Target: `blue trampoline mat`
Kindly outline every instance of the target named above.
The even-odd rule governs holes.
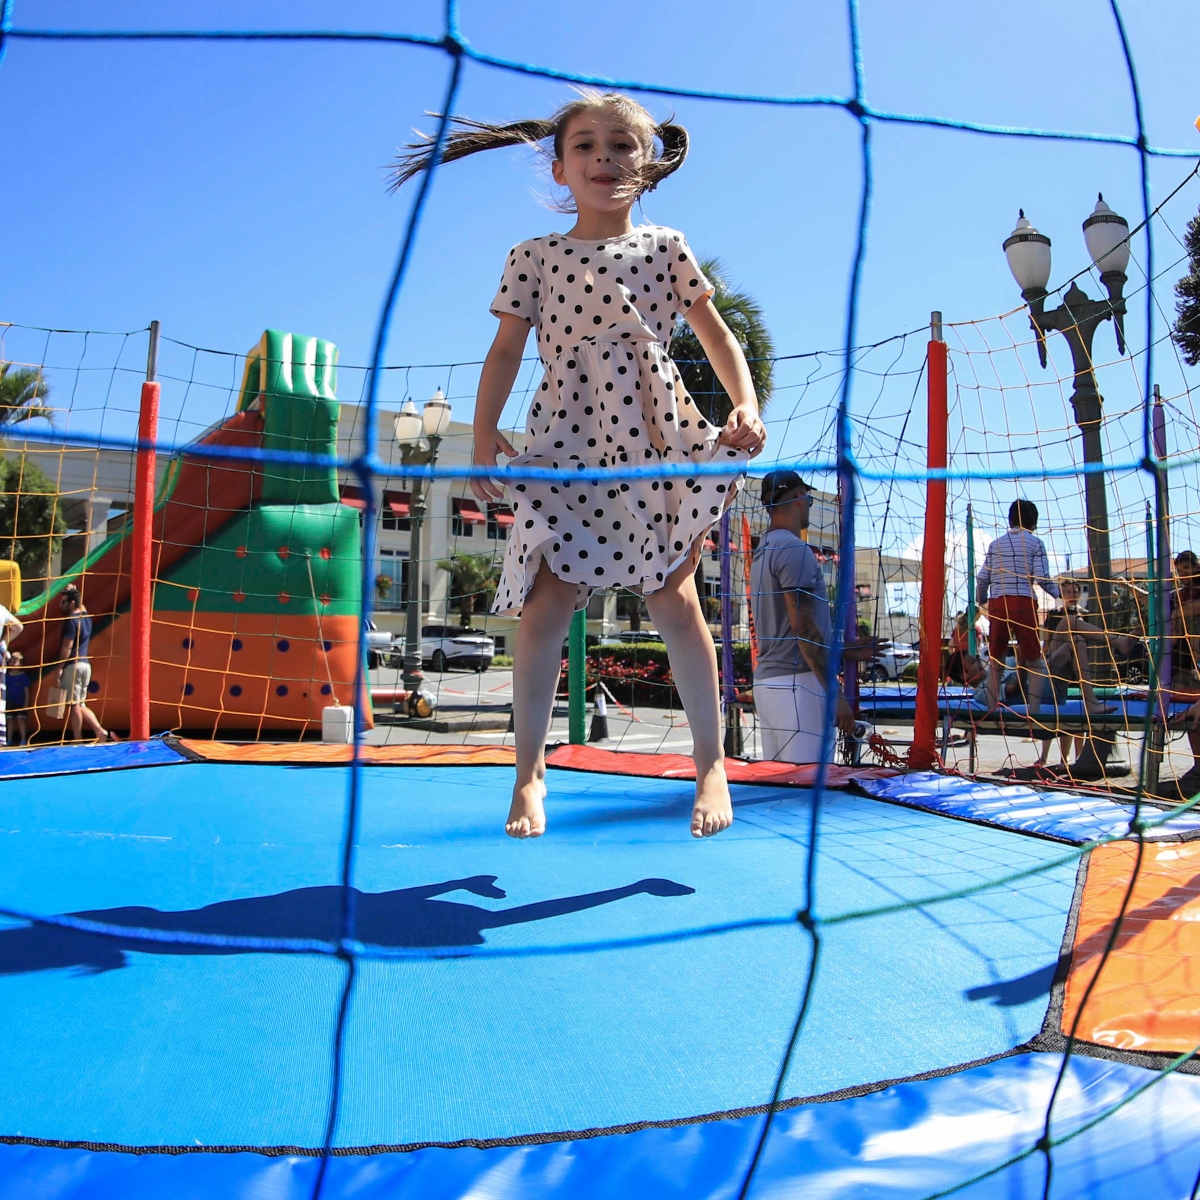
[[[348,1147],[495,1138],[687,1118],[766,1101],[806,975],[808,936],[791,923],[684,942],[560,955],[361,962],[347,1030],[345,1086],[336,1143]],[[512,771],[500,768],[366,768],[355,881],[362,894],[363,936],[389,945],[449,950],[549,947],[658,934],[793,912],[801,895],[811,794],[807,790],[736,787],[737,822],[726,835],[697,843],[688,830],[689,782],[551,771],[550,832],[525,844],[502,835]],[[334,1016],[345,967],[323,957],[140,947],[8,921],[0,931],[0,1001],[7,1029],[0,1134],[141,1146],[320,1146],[327,1106]],[[203,932],[322,937],[331,932],[348,775],[345,770],[185,763],[170,769],[8,782],[0,800],[0,904],[9,908]],[[976,1060],[1022,1043],[1039,1031],[1074,884],[1074,862],[1008,887],[933,907],[826,928],[815,996],[784,1095],[811,1095]],[[1051,843],[840,793],[825,798],[817,884],[822,915],[938,894],[1052,861],[1063,852]]]
[[[869,1095],[780,1111],[755,1178],[752,1196],[871,1200],[917,1200],[975,1177],[1029,1148],[1041,1135],[1043,1118],[1061,1057],[1026,1053],[940,1078],[899,1084]],[[534,1145],[353,1155],[331,1159],[324,1200],[389,1200],[397,1196],[450,1200],[466,1197],[536,1197],[540,1200],[609,1200],[614,1196],[676,1200],[727,1200],[737,1194],[764,1119],[759,1115]],[[208,1153],[138,1155],[27,1146],[0,1146],[0,1200],[200,1200],[236,1196],[308,1200],[318,1169],[314,1158]],[[1173,1074],[1161,1079],[1114,1115],[1054,1149],[1053,1200],[1181,1200],[1190,1194],[1200,1156],[1200,1079]],[[1062,1138],[1111,1109],[1154,1078],[1150,1070],[1077,1056],[1070,1061],[1055,1108],[1054,1135]],[[956,1194],[970,1200],[1009,1200],[1041,1198],[1045,1164],[1039,1152]]]
[[[161,738],[145,741],[129,741],[114,743],[72,744],[23,747],[0,750],[0,780],[36,776],[67,775],[152,766],[162,766],[185,763],[188,759]]]
[[[1120,803],[1102,795],[1079,794],[1060,790],[1042,790],[1019,784],[993,784],[964,777],[925,772],[912,772],[887,778],[856,781],[856,786],[873,796],[896,803],[1080,844],[1099,838],[1125,835],[1136,810],[1133,803]],[[1200,830],[1200,812],[1193,810],[1173,815],[1146,804],[1141,809],[1142,818],[1159,823],[1145,833],[1149,840],[1193,835]]]
[[[862,715],[867,718],[906,717],[915,714],[917,688],[911,685],[877,687],[866,685],[860,689],[859,706]],[[1135,727],[1145,721],[1150,703],[1144,690],[1132,690],[1104,700],[1112,711],[1092,716],[1092,720],[1099,725],[1128,724]],[[962,720],[980,719],[986,714],[986,705],[974,703],[972,689],[945,685],[938,693],[938,713]],[[1057,705],[1042,703],[1038,718],[1050,725],[1056,713],[1069,723],[1082,723],[1086,716],[1082,699],[1069,699]],[[1001,715],[1025,720],[1026,706],[1019,705],[1002,705]],[[1178,716],[1188,709],[1188,701],[1169,701],[1168,709],[1169,716]]]

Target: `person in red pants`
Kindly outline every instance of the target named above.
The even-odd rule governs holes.
[[[1035,716],[1047,691],[1048,674],[1042,651],[1034,589],[1035,584],[1057,599],[1061,591],[1050,574],[1045,544],[1035,534],[1039,516],[1037,508],[1030,500],[1017,499],[1009,508],[1009,530],[991,543],[977,577],[977,604],[986,607],[990,623],[989,640],[990,666],[987,691],[987,711],[994,712],[998,704],[1000,679],[1011,640],[1017,642],[1017,660],[1030,716]]]

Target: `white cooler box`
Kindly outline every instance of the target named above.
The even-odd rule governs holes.
[[[354,719],[353,706],[333,705],[324,707],[322,717],[322,741],[328,743],[349,744],[353,742]]]

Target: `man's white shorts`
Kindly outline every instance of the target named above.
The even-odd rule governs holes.
[[[87,700],[88,690],[92,675],[91,662],[82,658],[68,662],[62,674],[62,687],[67,693],[66,700],[69,705],[85,704]]]
[[[778,676],[755,682],[753,688],[763,759],[799,763],[814,763],[820,758],[826,694],[823,682],[811,671]]]

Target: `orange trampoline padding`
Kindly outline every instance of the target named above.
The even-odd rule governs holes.
[[[1084,1040],[1116,1048],[1177,1053],[1200,1046],[1200,842],[1147,845],[1120,932],[1084,1011],[1077,1035]],[[1088,984],[1095,973],[1136,864],[1136,845],[1121,841],[1094,849],[1090,858],[1065,994],[1062,1027],[1069,1034]]]
[[[180,748],[194,757],[214,762],[299,765],[345,765],[351,761],[352,746],[341,744],[309,743],[236,743],[208,740],[181,738],[176,741]],[[370,765],[511,766],[516,762],[514,750],[504,747],[428,745],[364,745],[361,749],[361,760]]]
[[[547,756],[547,765],[561,768],[593,772],[666,778],[695,779],[695,767],[691,757],[680,754],[662,754],[609,750],[587,745],[561,745]],[[771,761],[748,761],[726,758],[726,771],[730,783],[811,787],[816,783],[817,764],[794,764]],[[895,770],[878,767],[849,767],[830,765],[827,776],[827,787],[844,788],[854,780],[884,778],[897,774]]]

